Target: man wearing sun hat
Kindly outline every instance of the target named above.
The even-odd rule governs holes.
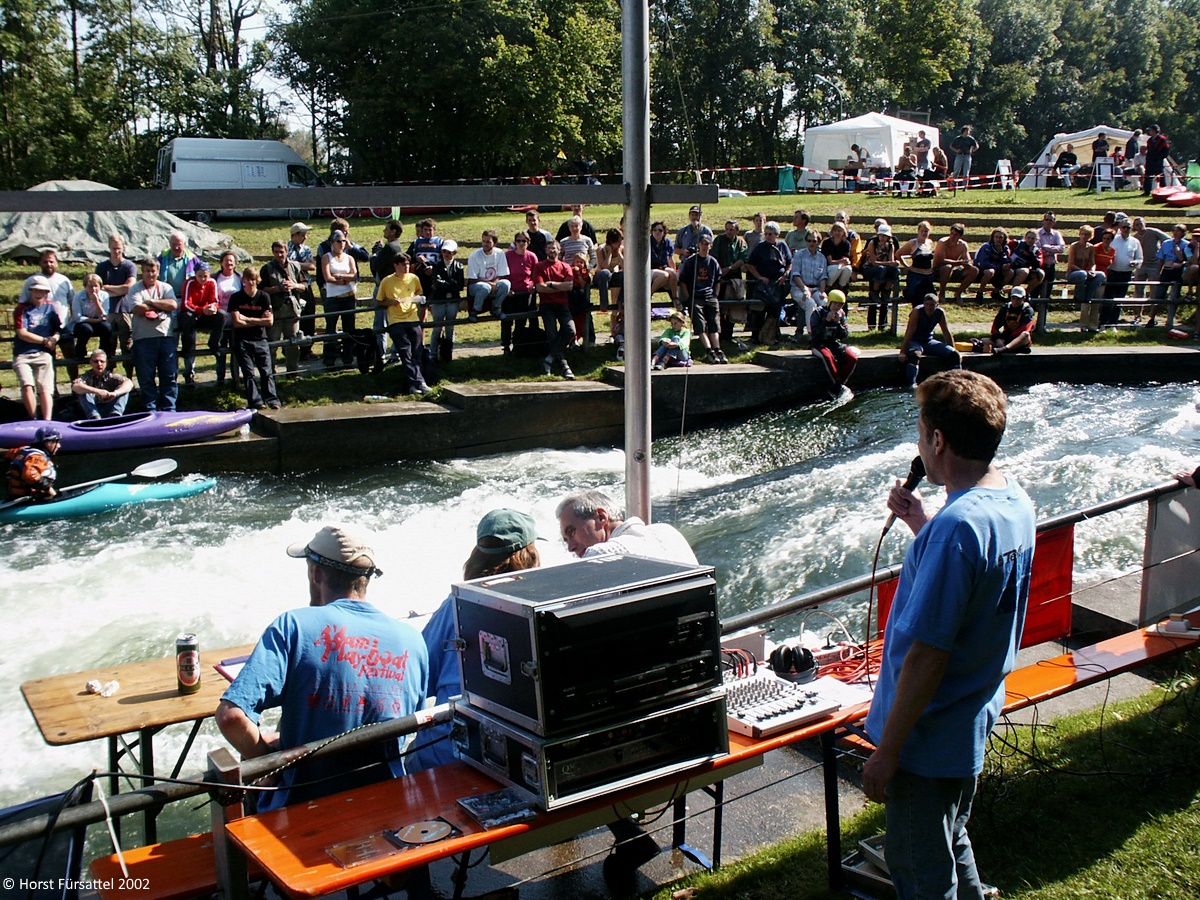
[[[222,734],[244,758],[253,758],[284,749],[334,737],[359,727],[412,714],[423,704],[428,676],[428,660],[424,643],[415,629],[384,614],[366,600],[370,577],[382,575],[368,535],[351,525],[323,526],[310,540],[287,547],[288,556],[306,560],[310,605],[281,615],[267,628],[239,675],[221,699],[215,717]],[[257,808],[264,811],[404,774],[399,738],[324,760],[283,770],[280,791],[264,794]],[[258,727],[262,711],[280,706],[279,734],[263,734]]]
[[[17,304],[14,313],[14,336],[12,354],[12,367],[20,387],[23,405],[30,418],[37,418],[38,402],[41,407],[41,418],[48,420],[52,418],[55,380],[53,361],[55,350],[63,325],[56,307],[50,300],[52,285],[44,275],[35,275],[27,281],[29,300]]]

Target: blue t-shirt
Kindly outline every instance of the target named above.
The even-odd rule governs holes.
[[[951,654],[941,684],[900,752],[900,768],[917,775],[934,778],[965,778],[982,772],[986,740],[1004,702],[1003,678],[1013,667],[1026,612],[1035,535],[1034,511],[1027,494],[1012,478],[1002,489],[976,488],[949,494],[944,508],[924,526],[907,553],[887,626],[881,669],[865,727],[870,738],[878,744],[893,702],[904,659],[915,640]]]
[[[428,673],[428,661],[424,643],[413,628],[386,615],[367,602],[341,599],[324,606],[292,610],[277,617],[265,631],[241,672],[222,698],[239,707],[256,724],[262,711],[281,706],[280,741],[284,749],[338,735],[362,725],[390,720],[414,713],[424,702]],[[339,775],[359,763],[352,753],[299,767],[293,766],[282,772],[282,787]],[[356,782],[343,778],[308,788],[302,796],[310,798],[353,787]],[[264,795],[259,804],[259,811],[274,809],[299,799],[282,790]],[[399,738],[385,747],[388,764],[394,776],[404,775]],[[382,758],[376,752],[369,761]]]
[[[449,595],[421,630],[429,660],[428,695],[436,698],[436,704],[441,705],[462,694],[462,682],[458,653],[449,642],[457,638],[453,595]],[[414,739],[414,750],[409,757],[408,770],[415,771],[429,769],[454,761],[456,757],[450,737],[451,727],[448,723],[419,730]]]

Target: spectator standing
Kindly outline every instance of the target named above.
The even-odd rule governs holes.
[[[31,279],[28,286],[28,300],[18,303],[14,311],[13,370],[20,388],[23,405],[30,419],[38,418],[39,403],[42,420],[52,419],[55,387],[54,354],[63,325],[56,306],[50,301],[51,285],[46,277],[39,274]]]
[[[526,211],[526,230],[529,240],[528,250],[535,254],[539,261],[545,260],[545,248],[547,243],[554,238],[550,233],[540,227],[540,214],[534,209]]]
[[[755,246],[763,240],[763,231],[766,220],[765,214],[761,212],[756,212],[752,218],[752,228],[746,231],[743,236],[746,243],[748,252],[753,250]]]
[[[311,317],[316,314],[316,298],[313,285],[318,268],[312,248],[307,244],[307,235],[313,228],[299,221],[291,225],[289,241],[286,248],[286,256],[289,261],[297,263],[305,279],[304,300],[301,310],[302,319],[299,324],[300,332],[311,338],[316,332],[316,319]],[[316,359],[311,347],[306,345],[301,353],[300,359]]]
[[[1156,123],[1147,126],[1146,133],[1148,137],[1145,154],[1146,158],[1142,194],[1147,197],[1154,187],[1164,180],[1164,166],[1168,158],[1171,146],[1170,142]]]
[[[1125,160],[1131,162],[1140,152],[1140,140],[1142,133],[1141,129],[1135,129],[1125,146],[1124,153]]]
[[[160,265],[157,259],[147,258],[141,262],[141,281],[131,289],[127,297],[131,310],[132,351],[139,390],[146,410],[170,412],[175,410],[178,391],[177,380],[178,371],[176,341],[172,326],[178,307],[176,296],[170,284],[159,280]]]
[[[543,361],[543,374],[550,376],[554,362],[560,362],[563,378],[574,381],[574,375],[565,358],[565,349],[573,343],[576,333],[569,307],[569,293],[574,283],[573,267],[559,259],[559,245],[556,240],[548,243],[546,248],[547,258],[536,265],[533,274],[533,282],[540,301],[540,310],[547,341],[548,354]]]
[[[108,238],[109,258],[96,265],[96,274],[101,277],[105,291],[110,297],[110,316],[114,337],[114,345],[118,347],[124,359],[126,376],[130,376],[133,371],[133,364],[131,352],[131,305],[127,300],[128,293],[137,280],[137,268],[132,261],[124,257],[125,243],[123,237],[113,232]]]
[[[931,141],[928,139],[924,130],[918,130],[918,139],[913,147],[916,159],[917,168],[921,176],[924,177],[931,167],[932,161],[931,157],[932,145]]]
[[[581,234],[588,237],[594,245],[597,241],[597,234],[593,225],[583,216],[584,204],[573,204],[571,207],[572,217],[580,217]],[[555,237],[560,243],[570,235],[570,217],[561,224]],[[562,246],[560,246],[560,260],[563,256]]]
[[[462,295],[465,288],[465,269],[461,261],[456,258],[458,246],[456,241],[448,239],[441,243],[439,261],[433,266],[432,292],[430,298],[433,323],[429,346],[441,362],[448,363],[452,360],[455,324],[462,300]],[[508,312],[521,312],[531,308],[527,303],[531,287],[525,290],[526,306],[521,307],[521,270],[514,267],[514,263],[510,255],[509,264],[514,289],[506,300],[506,317],[501,320],[501,333],[505,356],[510,352],[508,336],[513,323],[507,316]],[[527,325],[527,320],[522,319],[517,321],[518,329]],[[523,232],[518,232],[519,239]]]
[[[168,247],[162,250],[158,258],[161,280],[170,285],[176,298],[182,298],[185,282],[194,276],[199,258],[187,249],[185,236],[179,231],[169,234]]]
[[[1133,236],[1137,238],[1142,246],[1142,253],[1143,263],[1134,271],[1134,281],[1145,281],[1157,278],[1158,264],[1158,252],[1163,242],[1169,240],[1169,236],[1159,229],[1147,226],[1145,219],[1141,215],[1133,218]],[[1135,297],[1139,299],[1144,298],[1145,285],[1138,284],[1135,289]]]
[[[338,340],[335,336],[341,331],[341,360],[344,365],[350,365],[354,358],[351,332],[355,329],[356,317],[356,286],[359,279],[358,259],[348,251],[349,239],[343,231],[335,230],[329,238],[329,249],[322,253],[320,269],[325,311],[325,338],[322,349],[322,360],[328,370],[337,365]]]
[[[1135,270],[1139,269],[1144,261],[1142,244],[1132,233],[1132,221],[1126,217],[1118,222],[1118,234],[1112,243],[1113,259],[1106,273],[1105,298],[1111,300],[1125,299]],[[1113,303],[1111,309],[1105,307],[1106,320],[1101,322],[1106,325],[1114,325],[1120,320],[1121,310],[1119,303]]]
[[[1056,214],[1052,211],[1047,211],[1043,217],[1042,227],[1037,231],[1037,245],[1042,255],[1043,269],[1045,277],[1042,283],[1041,297],[1049,299],[1054,282],[1056,269],[1060,255],[1066,252],[1066,246],[1062,234],[1055,228],[1056,222]]]
[[[1104,158],[1110,156],[1110,146],[1105,132],[1099,132],[1096,139],[1091,146],[1093,159]]]
[[[965,181],[965,187],[969,189],[971,168],[974,153],[979,149],[979,142],[971,135],[971,125],[961,127],[960,135],[951,142],[951,149],[956,153],[953,172],[955,178],[962,177]]]
[[[685,259],[679,274],[679,285],[686,307],[690,309],[692,322],[703,347],[708,351],[708,363],[728,364],[720,345],[720,321],[718,293],[721,276],[721,266],[711,254],[712,237],[701,233],[696,253]]]
[[[107,353],[98,347],[90,356],[91,368],[72,382],[72,391],[77,397],[84,418],[88,420],[123,416],[133,385],[132,381],[119,373],[108,369]]]
[[[287,244],[278,240],[271,243],[272,260],[260,268],[259,289],[267,294],[271,301],[272,315],[269,337],[271,342],[286,341],[283,350],[286,368],[289,373],[298,371],[300,352],[297,342],[300,332],[299,317],[302,313],[308,293],[306,280],[300,264],[287,256]]]
[[[702,207],[694,204],[689,211],[689,223],[678,231],[675,240],[675,250],[679,257],[681,263],[697,251],[700,237],[706,234],[712,241],[713,233],[709,226],[702,224]]]
[[[424,396],[432,391],[425,381],[421,367],[423,347],[423,334],[420,322],[420,308],[426,301],[420,279],[410,272],[410,260],[406,254],[400,253],[393,258],[393,274],[385,278],[380,285],[376,303],[386,309],[388,334],[393,343],[406,379],[406,389],[408,393]]]
[[[73,355],[73,347],[70,340],[72,336],[70,328],[71,308],[74,292],[70,279],[58,271],[58,258],[56,250],[48,249],[42,251],[39,257],[39,272],[50,284],[49,302],[54,305],[64,326],[60,341],[65,358]],[[35,276],[30,276],[23,284],[18,302],[26,302],[28,298],[28,288]]]
[[[393,273],[393,262],[396,255],[404,251],[400,239],[404,228],[398,220],[392,219],[384,224],[382,240],[376,241],[370,257],[369,264],[374,283],[371,301],[377,300],[379,285],[382,280]],[[376,304],[373,318],[372,327],[376,343],[376,369],[381,371],[386,359],[387,331],[386,309]],[[417,241],[413,241],[408,252],[410,259],[414,258],[413,248],[417,245]],[[418,232],[423,231],[418,224]]]
[[[252,267],[247,267],[242,274],[242,287],[230,298],[229,307],[232,329],[232,346],[241,374],[248,407],[257,410],[265,404],[272,410],[281,408],[275,384],[271,350],[268,343],[268,335],[273,323],[272,299],[266,292],[259,289],[260,273]]]

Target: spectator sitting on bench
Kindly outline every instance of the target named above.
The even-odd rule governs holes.
[[[1025,286],[1029,296],[1036,296],[1045,276],[1042,252],[1038,244],[1038,232],[1032,229],[1026,231],[1023,241],[1011,241],[1012,286]]]
[[[965,224],[955,222],[950,229],[950,234],[938,241],[935,247],[934,258],[934,269],[939,285],[939,300],[944,303],[948,284],[953,280],[960,281],[954,297],[955,302],[961,302],[963,293],[974,281],[980,271],[973,265],[969,246],[963,238],[965,231]]]
[[[1017,286],[1010,291],[1009,302],[1001,307],[993,322],[991,331],[992,353],[997,354],[1008,352],[1027,354],[1031,352],[1032,344],[1032,331],[1034,324],[1034,310],[1026,300],[1025,288]]]
[[[980,296],[991,284],[993,301],[1001,300],[1001,289],[1011,281],[1012,275],[1011,256],[1009,248],[1007,231],[1002,227],[992,229],[989,241],[981,246],[975,256],[975,264],[979,271],[978,284]]]

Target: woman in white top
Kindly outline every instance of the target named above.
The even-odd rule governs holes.
[[[227,311],[229,298],[242,288],[242,278],[235,270],[237,259],[235,251],[227,250],[221,254],[219,271],[213,279],[217,289],[218,305],[223,312]]]
[[[358,280],[357,260],[344,252],[347,245],[346,234],[340,230],[335,230],[330,237],[330,250],[322,256],[321,263],[325,286],[325,334],[331,336],[339,332],[339,319],[342,336],[341,355],[344,364],[349,365],[354,359],[352,340],[348,335],[355,327],[355,307],[356,303],[355,286]],[[322,350],[323,362],[327,368],[334,365],[337,352],[337,342],[326,338]]]

